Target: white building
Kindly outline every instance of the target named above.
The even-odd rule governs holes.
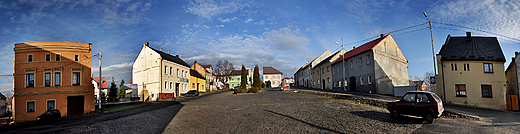
[[[7,99],[1,92],[0,94],[0,116],[4,116],[7,112]]]
[[[162,52],[162,47],[159,51],[148,46],[148,42],[143,45],[141,50],[133,64],[132,76],[134,84],[138,84],[138,96],[142,98],[141,100],[148,101],[155,101],[169,98],[179,96],[189,91],[190,67],[187,63],[180,59],[178,55],[174,56],[170,55],[170,51],[167,51],[167,53]]]
[[[280,87],[282,83],[282,77],[283,73],[279,71],[272,67],[263,67],[263,78],[264,76],[263,82],[266,83],[269,81],[271,82],[271,87]]]

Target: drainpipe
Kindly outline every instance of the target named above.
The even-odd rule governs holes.
[[[449,102],[446,100],[446,96],[444,95],[446,95],[445,90],[445,85],[444,70],[444,66],[442,62],[441,61],[442,74],[443,88],[443,97],[445,101],[445,102]]]

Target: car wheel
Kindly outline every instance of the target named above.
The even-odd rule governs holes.
[[[434,116],[432,114],[428,114],[424,117],[427,123],[430,124],[434,122]]]
[[[392,109],[394,110],[391,110],[391,113],[392,117],[396,118],[399,117],[399,114],[397,110],[396,109]]]

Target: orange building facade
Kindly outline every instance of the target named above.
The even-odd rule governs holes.
[[[14,45],[15,59],[14,69],[13,114],[14,122],[20,122],[36,120],[36,118],[47,110],[54,109],[58,109],[63,116],[88,113],[95,110],[94,93],[94,88],[91,82],[91,43],[61,42],[29,42],[25,43],[18,43]]]

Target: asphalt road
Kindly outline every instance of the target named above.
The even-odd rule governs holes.
[[[17,130],[20,132],[27,133],[39,132],[46,133],[119,133],[123,134],[142,133],[258,133],[422,133],[498,133],[503,134],[520,132],[500,126],[493,125],[478,121],[467,121],[441,118],[436,120],[433,124],[424,124],[423,119],[410,117],[403,117],[396,119],[390,117],[390,113],[384,109],[355,104],[340,100],[334,100],[304,95],[288,93],[267,89],[255,94],[233,94],[230,90],[183,100],[179,103],[173,102],[160,105],[153,105],[126,111],[120,111],[122,115],[127,112],[134,112],[125,116],[120,116],[108,114],[113,118],[101,120],[102,116],[94,115],[99,120],[91,119],[87,116],[85,120],[91,120],[74,125],[58,124],[51,126],[44,125],[39,128],[31,127],[30,131]]]

